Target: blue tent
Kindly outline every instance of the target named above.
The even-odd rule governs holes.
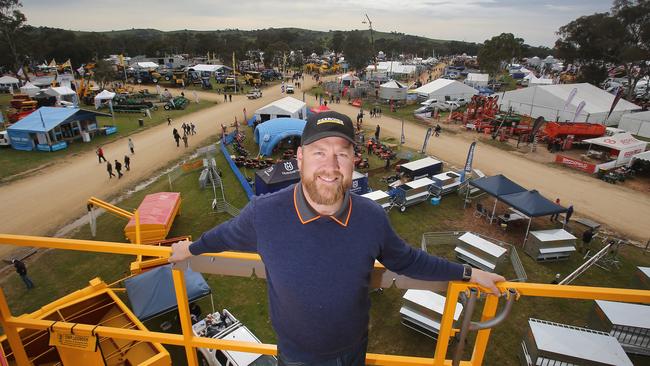
[[[469,182],[469,184],[482,190],[495,197],[499,198],[502,196],[527,191],[526,189],[515,183],[503,175],[499,174],[494,176],[478,178]]]
[[[102,113],[75,108],[47,107],[42,107],[28,115],[11,126],[7,129],[13,149],[30,151],[35,149],[49,151],[55,150],[59,147],[67,147],[65,139],[81,139],[81,131],[91,132],[98,129],[96,119],[97,116],[105,116],[109,117],[111,115]]]
[[[501,196],[499,198],[500,200],[521,212],[529,217],[536,217],[562,213],[567,211],[567,209],[545,198],[537,190],[532,190]]]
[[[263,169],[257,170],[255,176],[255,194],[258,195],[274,192],[282,189],[300,181],[300,174],[297,162],[295,159],[290,159],[292,160],[277,163],[267,168]]]
[[[254,135],[254,140],[260,147],[260,154],[267,156],[272,155],[273,148],[282,140],[290,136],[301,137],[306,121],[301,119],[283,117],[272,119],[260,124],[255,128]]]
[[[125,286],[134,314],[142,321],[149,319],[177,308],[177,303],[172,276],[171,264],[169,265],[161,266],[125,280]],[[211,290],[201,274],[187,269],[184,273],[189,301],[191,302],[210,294]]]

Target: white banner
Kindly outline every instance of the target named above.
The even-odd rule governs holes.
[[[572,122],[575,122],[578,117],[582,111],[586,104],[585,100],[584,102],[583,100],[578,106],[575,112],[574,118],[573,118]]]
[[[567,111],[566,110],[576,95],[578,91],[577,88],[573,88],[569,94],[567,99],[564,105],[563,111]]]

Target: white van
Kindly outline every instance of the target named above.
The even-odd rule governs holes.
[[[10,139],[8,133],[8,131],[4,130],[6,131],[0,131],[0,147],[3,146],[10,146]]]

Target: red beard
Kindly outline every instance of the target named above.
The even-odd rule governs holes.
[[[343,199],[345,193],[351,186],[351,178],[345,179],[341,173],[337,172],[333,172],[329,174],[325,174],[322,170],[314,173],[312,177],[301,176],[302,182],[309,196],[316,204],[328,206],[335,204]],[[336,184],[329,184],[318,182],[318,175],[336,178]]]

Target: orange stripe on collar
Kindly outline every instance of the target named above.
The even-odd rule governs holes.
[[[330,218],[338,223],[344,227],[347,227],[351,214],[352,208],[352,199],[353,198],[349,197],[349,204],[348,213],[344,223],[340,221],[334,216],[330,216]]]
[[[303,219],[298,208],[296,194],[297,196],[297,186],[298,188],[297,184],[294,188],[293,199],[294,207],[298,217],[302,224],[306,224],[320,218],[320,215],[314,217],[309,220],[303,220]]]

